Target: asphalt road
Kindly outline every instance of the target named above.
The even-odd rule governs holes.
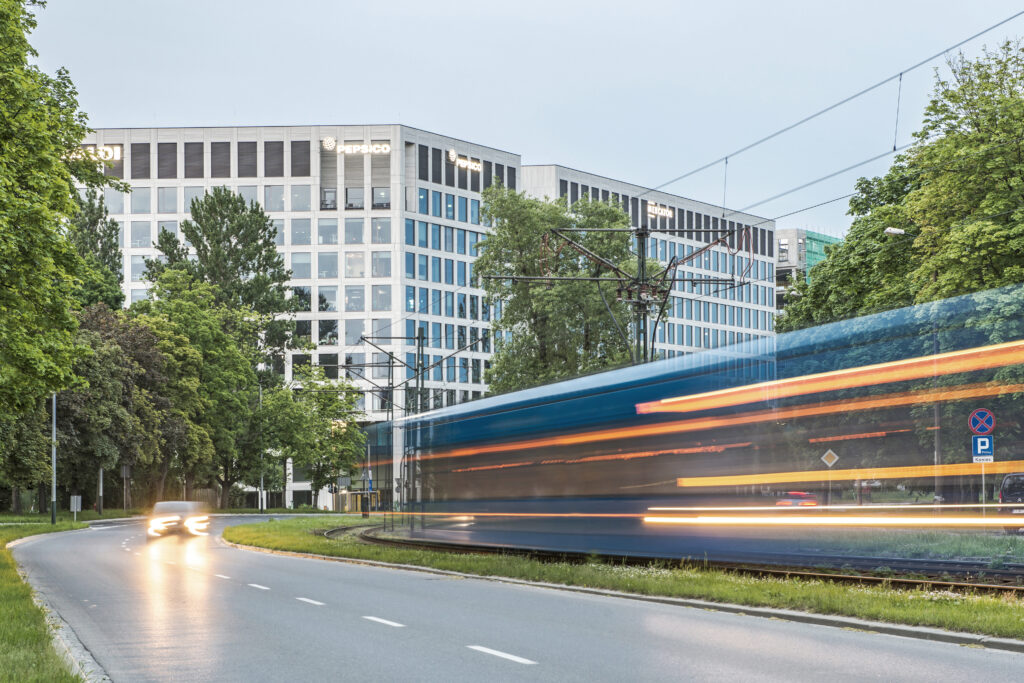
[[[1019,681],[1024,679],[1024,655],[785,621],[415,572],[271,555],[226,547],[218,538],[219,529],[240,519],[218,518],[209,537],[160,539],[147,543],[141,523],[34,537],[12,549],[32,584],[61,615],[114,681],[232,681],[339,680],[466,681],[555,680],[559,681],[690,680],[792,681],[797,680],[952,680]]]

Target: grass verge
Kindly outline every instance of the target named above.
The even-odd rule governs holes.
[[[926,590],[897,590],[882,586],[851,586],[827,581],[752,577],[687,565],[622,566],[593,561],[582,563],[543,562],[519,556],[455,554],[424,550],[393,548],[366,544],[349,535],[331,541],[318,532],[328,528],[366,524],[358,515],[321,518],[302,518],[242,525],[225,528],[224,537],[231,542],[264,548],[415,565],[479,575],[615,590],[645,595],[690,598],[745,605],[788,609],[1011,638],[1024,638],[1024,600],[1010,595],[978,595]]]
[[[125,511],[119,509],[115,510],[108,510],[101,516],[96,511],[88,510],[77,513],[77,522],[84,522],[117,519],[136,516],[144,514],[143,510],[131,509]],[[0,516],[0,524],[50,524],[52,518],[48,512],[43,514],[35,513],[16,515],[4,511]],[[74,513],[63,511],[57,511],[57,523],[70,522],[74,521]]]
[[[66,521],[53,526],[29,525],[0,526],[0,681],[80,681],[78,677],[70,673],[63,661],[54,649],[43,611],[33,602],[31,588],[22,579],[18,572],[11,552],[5,547],[8,542],[26,536],[55,531],[62,531],[86,526]]]

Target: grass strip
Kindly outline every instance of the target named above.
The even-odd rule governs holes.
[[[93,510],[87,510],[77,513],[77,522],[111,520],[143,515],[144,511],[137,509],[130,509],[126,511],[118,510],[107,510],[102,516]],[[51,519],[50,513],[34,513],[15,515],[4,511],[0,516],[0,525],[13,524],[51,524]],[[57,523],[73,522],[75,513],[66,511],[57,511]]]
[[[485,576],[502,577],[635,593],[644,595],[689,598],[744,605],[790,609],[814,613],[840,615],[878,621],[1011,638],[1024,638],[1024,600],[1012,595],[969,594],[945,591],[850,585],[820,580],[748,576],[685,564],[654,563],[647,566],[625,566],[594,561],[582,563],[549,562],[511,555],[454,554],[435,551],[385,547],[367,544],[348,534],[332,541],[317,533],[332,527],[366,525],[366,520],[355,515],[319,518],[302,518],[240,525],[226,528],[223,536],[231,542],[263,548],[422,566]]]
[[[44,681],[48,682],[77,681],[82,680],[71,673],[54,648],[43,610],[34,603],[30,586],[22,580],[10,551],[5,548],[7,543],[22,537],[55,531],[63,531],[86,526],[66,521],[53,526],[35,524],[0,526],[0,681]]]

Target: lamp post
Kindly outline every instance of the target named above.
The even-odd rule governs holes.
[[[57,486],[56,472],[56,392],[52,392],[52,414],[51,437],[51,524],[56,525],[56,484]]]

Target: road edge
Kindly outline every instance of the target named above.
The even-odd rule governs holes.
[[[81,641],[72,627],[49,602],[44,595],[29,579],[28,573],[14,557],[19,577],[30,587],[33,602],[44,612],[46,624],[50,632],[53,648],[72,673],[88,683],[111,683],[112,680]],[[8,551],[17,546],[30,541],[63,533],[77,533],[89,530],[85,528],[68,530],[51,534],[42,534],[24,537],[10,541],[4,547]]]
[[[325,560],[384,568],[397,569],[541,588],[669,605],[812,624],[947,643],[1024,653],[1024,640],[957,632],[934,628],[879,622],[844,616],[813,613],[778,608],[749,606],[696,599],[648,595],[581,586],[531,581],[506,577],[480,575],[413,565],[264,548],[234,543],[218,536],[218,541],[232,548],[298,558]]]

